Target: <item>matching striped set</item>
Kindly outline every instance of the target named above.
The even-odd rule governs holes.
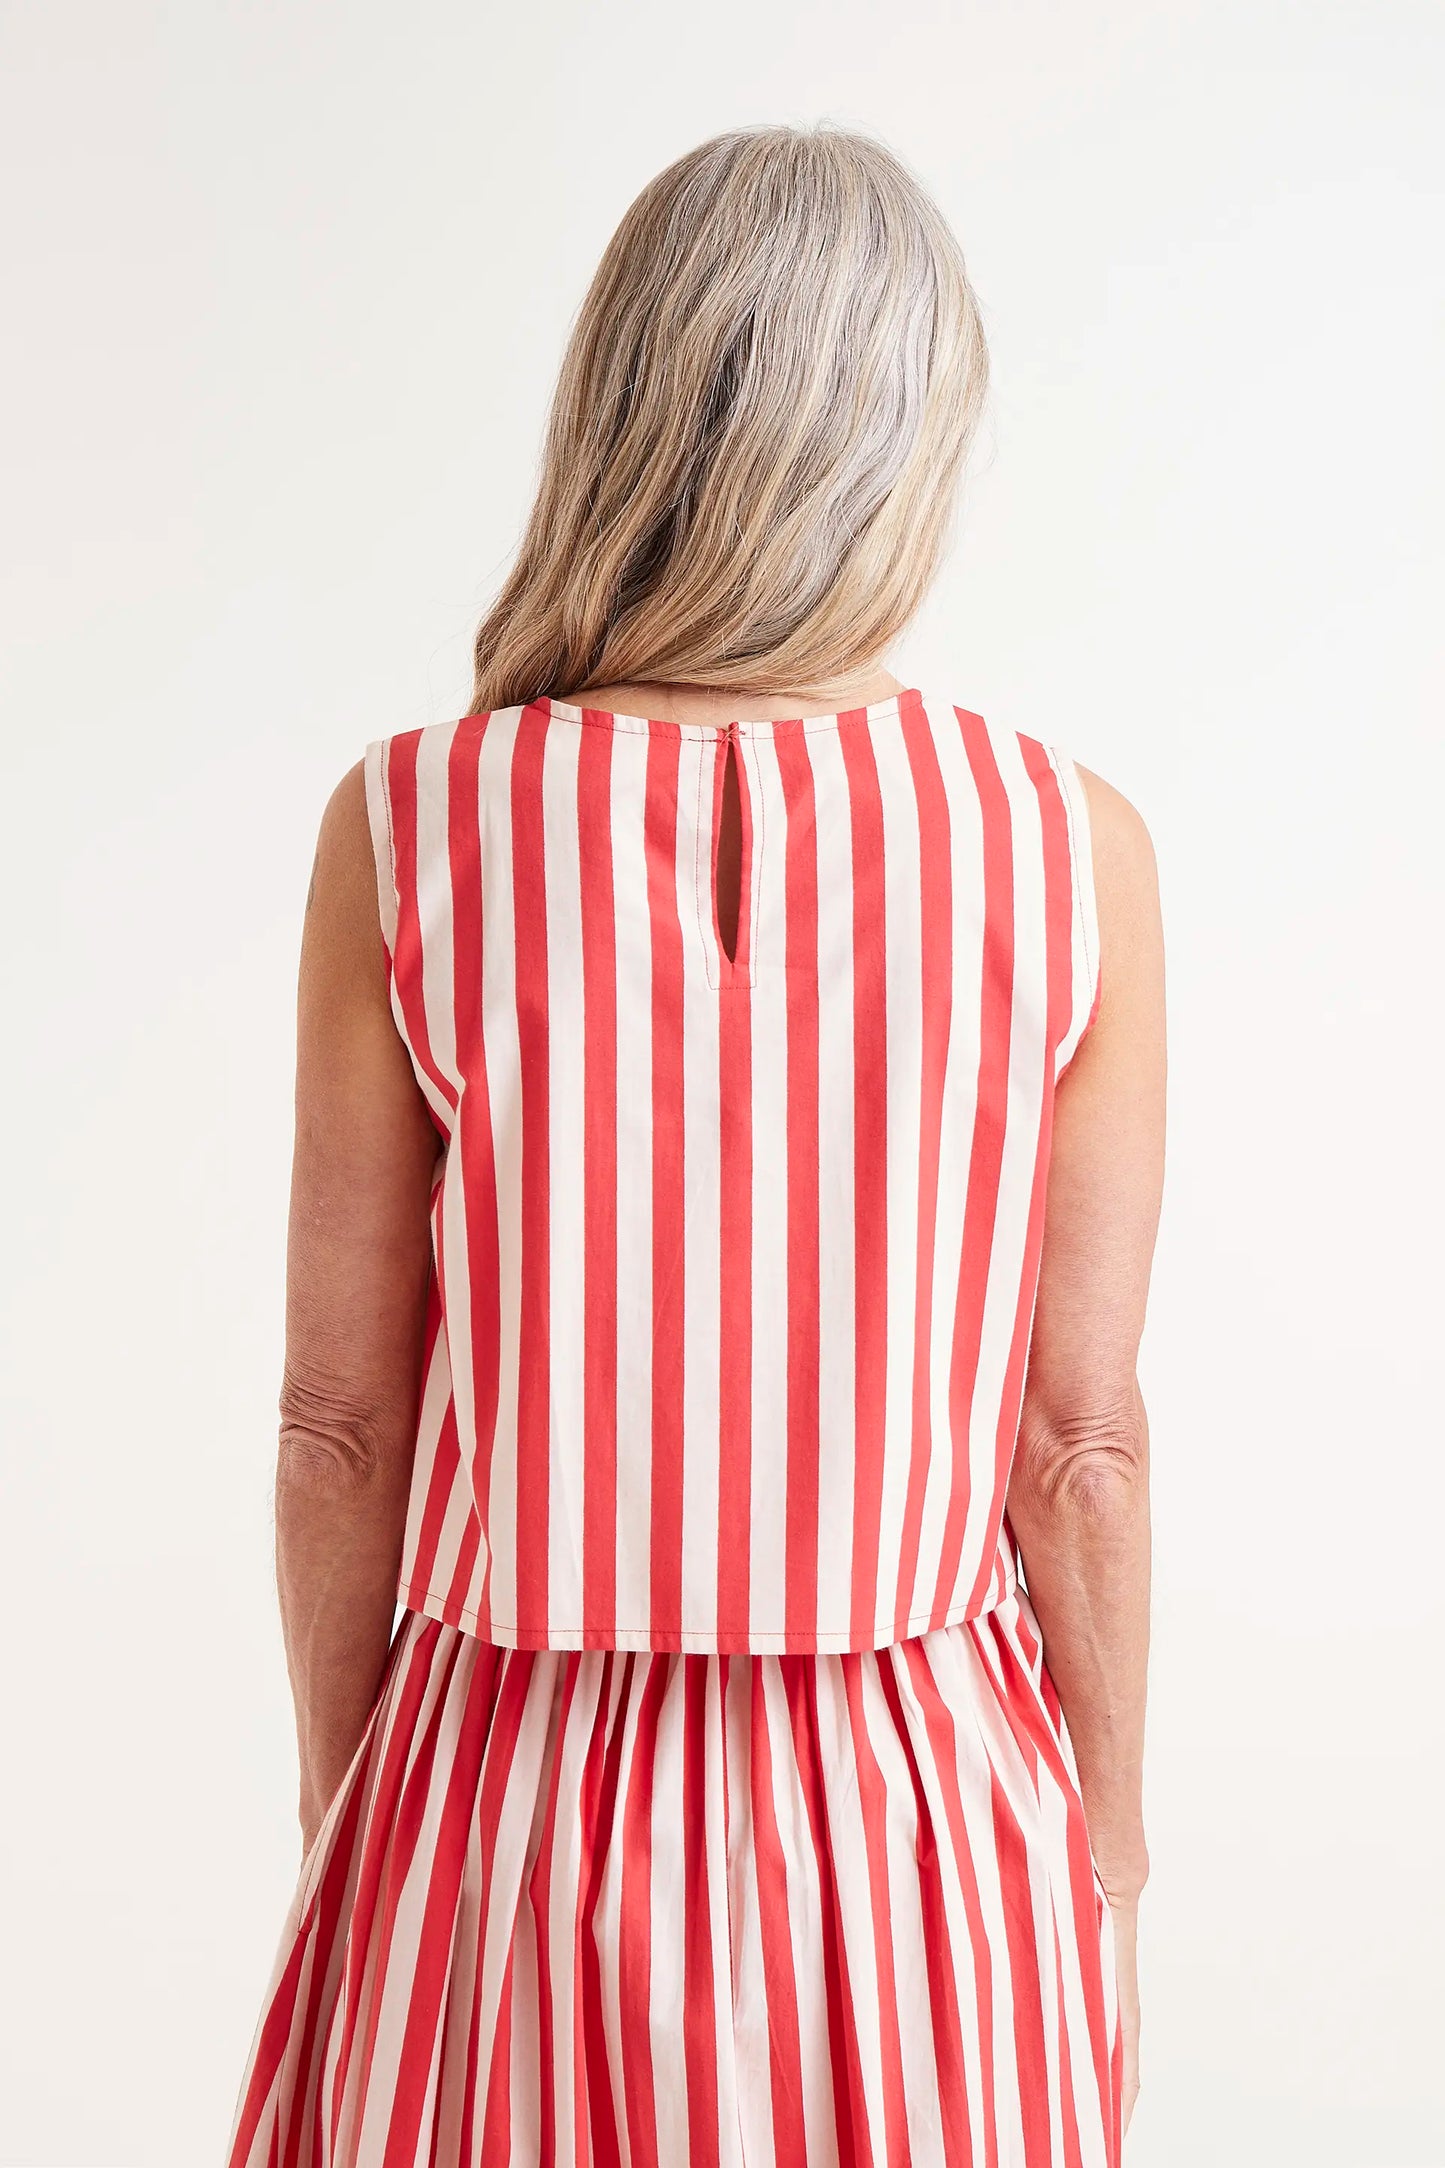
[[[504,2163],[922,2168],[1116,2168],[1121,2066],[1109,1912],[1090,1852],[1074,1763],[1005,1513],[1039,1266],[1054,1087],[1097,1010],[1099,962],[1085,792],[1068,756],[913,689],[870,707],[798,719],[693,726],[542,699],[373,743],[364,762],[394,1016],[439,1133],[424,1374],[393,1651],[365,1736],[301,1872],[240,2095],[229,2168],[487,2168]],[[739,861],[735,929],[719,907],[727,796]]]

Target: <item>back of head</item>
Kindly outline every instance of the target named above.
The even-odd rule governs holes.
[[[667,681],[763,692],[838,676],[877,657],[914,614],[934,574],[987,384],[987,360],[979,313],[955,236],[927,194],[889,149],[868,136],[826,127],[760,127],[722,134],[672,163],[636,197],[609,243],[575,323],[556,389],[535,502],[513,571],[477,634],[473,712],[618,681]]]

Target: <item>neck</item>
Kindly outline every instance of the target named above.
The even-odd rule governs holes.
[[[769,694],[669,681],[624,681],[570,691],[564,697],[571,703],[620,714],[643,715],[653,719],[692,724],[718,724],[733,721],[771,721],[812,714],[830,714],[883,702],[906,689],[902,682],[884,669],[874,668]]]

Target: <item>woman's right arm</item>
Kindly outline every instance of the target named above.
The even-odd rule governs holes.
[[[307,1850],[360,1742],[382,1674],[392,1633],[420,1389],[425,1302],[431,1265],[429,1198],[440,1143],[392,1015],[362,768],[359,763],[335,790],[323,820],[303,932],[298,1007],[295,1139],[288,1242],[286,1346],[276,1484],[276,1565],[285,1646],[296,1711],[303,1848]]]
[[[1008,1504],[1045,1650],[1075,1752],[1091,1845],[1114,1913],[1126,2050],[1125,2115],[1137,2086],[1137,1992],[1134,1973],[1135,1907],[1149,1870],[1141,1803],[1150,1570],[1147,1421],[1136,1373],[1162,1189],[1166,1074],[1163,948],[1154,857],[1147,831],[1132,805],[1102,780],[1080,768],[1088,796],[1102,964],[1098,1013],[1057,1085],[1041,1271],[1019,1435]]]

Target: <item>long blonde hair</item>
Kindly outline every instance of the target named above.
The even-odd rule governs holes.
[[[958,243],[936,205],[893,153],[871,137],[827,125],[733,130],[699,146],[660,172],[633,201],[605,250],[568,342],[547,430],[538,489],[515,565],[477,633],[472,713],[626,681],[665,681],[764,693],[834,678],[877,657],[915,613],[934,575],[987,385],[986,339]]]

